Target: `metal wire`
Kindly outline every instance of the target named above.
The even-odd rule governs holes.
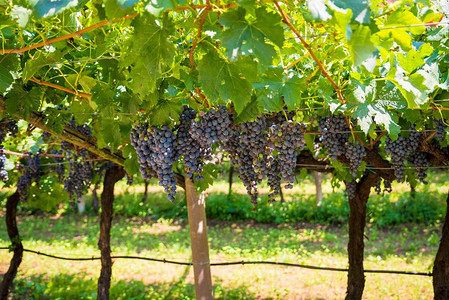
[[[133,259],[150,261],[171,264],[188,266],[199,265],[221,266],[242,265],[273,265],[304,268],[307,269],[343,272],[348,272],[347,268],[324,267],[301,264],[281,262],[271,261],[246,261],[220,262],[216,263],[206,262],[183,262],[164,259],[152,258],[137,256],[126,256],[120,255],[118,256],[111,256],[111,259]],[[60,260],[75,261],[87,261],[100,260],[102,257],[93,257],[75,258],[58,256],[41,252],[39,251],[27,249],[23,249],[23,251]],[[402,271],[396,270],[364,270],[365,273],[373,273],[390,274],[407,275],[428,276],[432,276],[431,272]],[[0,247],[0,250],[9,250],[9,247]]]

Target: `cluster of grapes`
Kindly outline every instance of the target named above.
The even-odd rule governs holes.
[[[357,184],[356,180],[351,180],[353,181],[345,181],[346,190],[347,196],[349,199],[353,199],[356,197],[357,189]]]
[[[4,152],[3,142],[8,135],[14,136],[16,135],[18,131],[18,127],[16,121],[10,120],[6,118],[0,120],[0,179],[4,182],[6,182],[9,178],[8,171],[7,173],[6,166],[6,156]]]
[[[424,152],[418,151],[414,151],[408,156],[407,161],[415,167],[415,170],[418,180],[424,183],[425,185],[428,182],[424,179],[428,176],[427,175],[428,168],[430,164],[430,158],[428,154]]]
[[[446,140],[446,130],[448,126],[441,120],[437,119],[435,120],[434,121],[435,128],[436,134],[436,136],[440,142]]]
[[[61,151],[57,154],[63,154],[69,166],[67,176],[64,178],[65,169],[62,158],[54,158],[57,163],[56,171],[60,180],[63,180],[64,184],[64,189],[72,200],[74,196],[79,199],[87,191],[93,178],[94,173],[93,168],[93,164],[90,160],[89,153],[86,149],[81,149],[78,151],[73,150],[73,146],[69,143],[64,141],[61,144]],[[80,125],[76,125],[75,121],[73,118],[69,124],[70,126],[79,132],[89,137],[91,136],[92,132],[91,128],[86,124]]]
[[[356,177],[357,173],[357,169],[361,166],[363,159],[366,155],[366,150],[362,144],[357,141],[354,143],[348,141],[350,135],[350,129],[344,116],[339,115],[330,116],[321,118],[319,122],[319,130],[321,134],[320,138],[324,146],[327,150],[330,158],[335,161],[339,155],[344,155],[349,160],[350,172],[352,176]]]
[[[344,155],[346,151],[345,146],[347,143],[350,136],[350,130],[347,124],[345,117],[341,115],[334,115],[332,116],[324,117],[320,118],[319,125],[319,131],[321,135],[320,140],[321,138],[322,143],[327,150],[329,156],[334,162],[339,155]]]
[[[374,185],[375,191],[378,195],[379,194],[382,192],[382,188],[381,187],[382,181],[383,181],[384,188],[383,191],[391,194],[392,190],[391,182],[386,180],[382,180],[382,178],[380,176],[377,181],[375,187]]]
[[[270,140],[271,148],[279,154],[276,157],[279,162],[279,170],[282,179],[286,182],[285,188],[289,189],[293,188],[294,177],[297,159],[297,150],[302,150],[305,144],[304,136],[302,131],[304,127],[302,124],[291,121],[285,121],[280,124],[276,124],[271,127],[271,133]]]
[[[176,188],[176,180],[172,170],[172,166],[175,161],[175,150],[176,136],[169,127],[163,126],[160,128],[148,128],[148,124],[141,124],[141,125],[134,127],[131,133],[131,142],[138,155],[138,161],[140,164],[140,169],[143,177],[146,179],[157,176],[160,184],[164,189],[171,201],[175,200]]]
[[[267,132],[267,124],[264,117],[261,117],[252,122],[247,122],[240,125],[240,129],[231,130],[233,135],[226,145],[226,147],[229,153],[234,156],[235,163],[239,166],[239,177],[246,188],[248,194],[254,203],[257,201],[258,193],[257,184],[260,183],[267,173],[267,168],[266,161],[267,155],[265,153],[268,139]]]
[[[64,158],[62,157],[54,157],[54,163],[55,161],[54,170],[58,176],[58,181],[59,183],[63,183],[64,181],[65,167],[64,162]],[[53,149],[52,154],[57,155],[63,155],[63,151],[61,150],[54,150]]]
[[[405,179],[405,167],[404,163],[406,159],[409,154],[418,150],[420,141],[422,134],[416,131],[412,125],[409,137],[399,136],[397,140],[393,141],[389,138],[386,139],[385,149],[387,154],[391,155],[391,163],[394,170],[395,175],[398,182],[403,182]]]
[[[72,200],[74,195],[76,198],[80,198],[87,190],[92,180],[93,176],[93,166],[89,159],[89,153],[86,149],[82,149],[77,152],[67,151],[65,153],[66,160],[68,161],[69,168],[68,173],[64,180],[64,189],[69,195]]]
[[[192,123],[196,116],[196,111],[189,107],[184,106],[180,116],[180,122],[177,133],[176,156],[183,156],[184,160],[185,173],[189,178],[197,180],[202,180],[202,172],[205,158],[208,158],[211,153],[211,147],[205,148],[201,147],[198,141],[192,137],[190,130]]]
[[[17,182],[17,190],[20,196],[20,198],[23,202],[25,200],[29,189],[34,181],[38,185],[41,174],[40,165],[40,155],[41,153],[40,150],[35,154],[31,153],[32,152],[27,152],[26,165],[18,167],[23,171]]]
[[[231,120],[229,115],[225,106],[219,106],[218,109],[212,109],[206,112],[200,111],[198,120],[192,122],[190,130],[190,133],[194,140],[198,142],[203,149],[211,148],[215,142],[219,142],[223,145],[229,140],[231,132],[230,130],[231,124]]]

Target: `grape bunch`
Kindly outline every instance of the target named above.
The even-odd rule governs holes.
[[[392,192],[392,188],[391,183],[390,181],[386,180],[382,180],[382,179],[383,178],[379,177],[376,183],[375,188],[375,192],[378,194],[380,194],[382,191],[381,185],[383,181],[383,183],[384,187],[383,192],[391,193]]]
[[[165,192],[167,193],[170,200],[173,201],[176,193],[176,180],[172,170],[172,166],[175,161],[175,150],[176,136],[169,127],[165,126],[158,128],[150,127],[149,129],[147,124],[145,124],[134,127],[131,133],[131,142],[137,153],[141,172],[144,179],[148,179],[157,175],[160,185],[164,187]]]
[[[415,170],[418,180],[424,183],[425,185],[428,182],[424,179],[428,176],[427,175],[428,168],[430,164],[430,159],[428,154],[424,152],[418,151],[414,151],[408,156],[407,161],[416,168],[415,169]]]
[[[203,178],[201,175],[205,159],[210,157],[211,152],[211,148],[204,148],[200,146],[199,142],[192,137],[190,130],[192,123],[196,116],[196,111],[189,107],[184,106],[180,116],[180,122],[176,136],[177,142],[175,150],[176,154],[175,157],[183,156],[184,160],[185,174],[189,178],[197,180],[202,180]]]
[[[422,134],[416,131],[412,125],[409,137],[399,136],[397,140],[393,141],[389,138],[386,139],[386,143],[385,148],[387,154],[391,155],[391,163],[394,170],[395,175],[398,182],[403,182],[405,179],[405,167],[404,163],[408,155],[413,152],[417,151]]]
[[[435,128],[436,134],[436,136],[440,142],[446,140],[446,130],[448,126],[441,120],[437,119],[435,120],[434,121]]]
[[[347,124],[345,117],[340,115],[331,116],[320,118],[319,125],[319,131],[321,135],[321,140],[325,148],[327,149],[329,157],[334,161],[336,160],[339,155],[344,155],[346,151],[345,146],[347,142],[350,135],[350,130]]]
[[[345,181],[346,190],[347,196],[349,199],[353,199],[356,197],[357,191],[357,184],[356,180],[351,180],[353,181]]]
[[[64,181],[65,167],[64,162],[64,158],[62,157],[54,157],[54,163],[55,161],[54,170],[58,176],[58,181],[59,183],[63,183]],[[63,150],[53,150],[52,153],[54,155],[63,155]]]
[[[201,147],[207,149],[211,147],[215,142],[220,142],[221,145],[225,144],[229,139],[230,135],[231,121],[230,117],[225,106],[219,106],[218,109],[212,109],[206,112],[199,112],[199,116],[198,120],[192,122],[191,126],[190,131],[191,136],[199,143]]]
[[[88,189],[93,178],[93,166],[91,161],[89,161],[89,153],[86,149],[82,149],[77,153],[70,151],[65,151],[66,160],[68,161],[69,167],[68,173],[64,180],[64,189],[69,195],[70,199],[73,199],[73,197],[80,198]]]
[[[150,135],[149,131],[148,123],[142,123],[132,128],[130,136],[130,140],[132,145],[135,149],[137,153],[137,158],[140,168],[141,173],[144,179],[149,179],[157,176],[156,171],[151,167],[149,155],[150,157],[151,150],[149,147],[149,143]]]
[[[23,202],[25,200],[29,189],[34,181],[38,185],[41,174],[40,165],[40,154],[41,154],[40,150],[36,154],[30,153],[32,152],[27,152],[26,165],[18,167],[23,171],[22,175],[18,178],[17,185],[17,190],[20,196],[20,198]]]
[[[5,118],[3,118],[0,122],[0,179],[4,182],[6,182],[9,178],[8,171],[7,173],[6,166],[6,156],[4,150],[3,143],[6,137],[9,136],[13,136],[15,137],[18,131],[18,127],[16,121]]]
[[[270,158],[269,156],[267,163],[269,166],[269,171],[267,177],[268,185],[270,188],[269,199],[273,199],[280,193],[281,187],[281,173],[280,171],[281,169],[279,160],[278,160],[271,156]]]
[[[285,188],[289,189],[293,188],[294,176],[297,159],[297,150],[302,150],[305,144],[304,134],[302,133],[303,125],[292,121],[285,121],[279,125],[276,124],[271,127],[270,140],[271,148],[278,153],[276,159],[279,160],[279,170],[282,179],[286,182]]]
[[[356,143],[347,142],[345,145],[346,153],[345,151],[345,156],[350,162],[349,164],[350,168],[350,172],[353,177],[357,177],[357,169],[361,166],[363,159],[366,155],[366,150],[362,144],[360,142],[356,141]]]

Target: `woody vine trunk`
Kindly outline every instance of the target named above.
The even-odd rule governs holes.
[[[370,173],[362,177],[358,183],[356,183],[356,191],[354,196],[348,198],[350,208],[349,227],[348,257],[349,261],[349,266],[346,299],[349,300],[362,299],[365,282],[363,262],[364,254],[364,231],[366,223],[366,209],[371,187],[375,185],[378,179],[378,174]]]
[[[4,300],[8,299],[8,294],[19,267],[22,261],[23,253],[23,246],[21,242],[16,220],[17,208],[20,198],[20,194],[16,191],[15,193],[8,197],[6,204],[6,224],[8,235],[10,239],[12,244],[13,254],[8,270],[5,274],[1,283],[0,284],[0,299]]]
[[[116,182],[123,178],[125,174],[124,168],[117,166],[107,169],[104,179],[104,185],[100,200],[102,209],[100,218],[100,235],[98,245],[101,252],[101,269],[100,276],[98,280],[98,287],[97,294],[99,300],[104,300],[109,299],[109,291],[111,280],[112,270],[112,266],[110,242],[110,233],[113,213],[114,189]]]
[[[449,193],[446,202],[448,206],[445,218],[439,247],[436,256],[434,263],[433,272],[434,299],[438,300],[449,299],[449,213]]]

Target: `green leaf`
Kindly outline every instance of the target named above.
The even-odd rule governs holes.
[[[344,9],[350,9],[352,12],[353,20],[354,20],[361,24],[365,24],[370,22],[370,13],[371,13],[368,0],[330,0],[329,3],[332,9],[332,4],[339,8]]]
[[[34,54],[32,58],[26,61],[23,71],[22,78],[24,82],[28,81],[32,76],[42,68],[49,65],[54,64],[60,61],[64,54],[60,51],[57,51],[49,53],[44,53],[39,51]]]
[[[9,69],[0,64],[0,94],[4,94],[14,81],[14,78],[11,73]]]
[[[145,6],[145,9],[150,13],[156,16],[160,16],[162,12],[163,12],[169,9],[173,9],[180,4],[182,4],[181,5],[185,3],[185,1],[167,0],[151,0],[149,4]]]
[[[107,18],[111,20],[112,19],[119,18],[131,13],[132,13],[133,9],[132,6],[132,2],[136,2],[138,1],[109,0],[105,0],[105,10]]]
[[[424,59],[426,57],[433,53],[433,49],[431,45],[427,43],[421,45],[418,50],[412,49],[406,53],[399,53],[396,55],[399,65],[406,71],[410,73],[417,69],[425,64]]]
[[[396,123],[398,122],[398,118],[378,103],[373,104],[366,102],[357,105],[354,111],[353,116],[358,119],[358,124],[364,133],[368,135],[369,132],[372,128],[373,122],[378,125],[383,126],[392,137],[397,137],[400,132],[400,126]]]
[[[204,178],[204,180],[196,181],[194,181],[194,184],[198,193],[200,193],[204,191],[210,186],[213,184],[214,179],[218,177],[218,173],[217,166],[214,164],[209,163],[204,166],[202,175]]]
[[[238,116],[234,117],[234,122],[238,124],[241,123],[252,121],[254,121],[263,109],[259,109],[262,107],[260,101],[261,100],[257,97],[252,97],[252,98],[251,102],[247,105],[245,107],[242,112],[237,115]]]
[[[31,18],[32,11],[24,7],[23,7],[15,5],[12,7],[11,14],[11,18],[16,19],[19,26],[19,27],[24,28],[26,27],[29,21],[30,16]]]
[[[126,171],[130,174],[138,174],[139,172],[139,165],[137,159],[137,154],[134,148],[129,144],[124,147],[123,147],[122,151],[125,158],[126,157],[125,163],[125,167]]]
[[[368,26],[358,25],[351,35],[351,37],[348,43],[351,55],[354,65],[358,66],[360,64],[369,58],[373,56],[373,53],[375,49],[370,39],[371,37],[371,31]]]
[[[159,26],[152,15],[146,14],[134,20],[132,24],[134,28],[134,35],[128,39],[124,48],[124,57],[121,65],[125,68],[131,65],[130,80],[129,86],[134,92],[143,96],[151,94],[156,88],[156,82],[166,68],[171,66],[174,58],[175,50],[174,44],[170,40],[170,35],[173,25],[168,17],[164,19],[163,26]]]
[[[182,105],[180,101],[174,101],[160,100],[158,104],[154,108],[150,114],[150,118],[149,119],[150,125],[155,126],[165,125],[169,124],[173,121],[179,120],[179,115],[182,109]]]
[[[238,9],[229,11],[225,13],[220,17],[220,21],[226,28],[222,34],[223,40],[223,45],[228,49],[228,55],[230,59],[236,59],[239,54],[248,55],[254,54],[259,59],[261,63],[266,65],[270,64],[277,53],[273,45],[266,42],[269,40],[280,47],[282,47],[284,38],[279,16],[277,14],[269,13],[263,8],[256,9],[256,21],[249,21],[245,18],[246,12],[245,8],[239,7]]]
[[[311,13],[313,18],[325,21],[331,18],[332,17],[329,13],[325,4],[325,0],[307,0],[307,6]]]
[[[290,78],[284,82],[283,86],[280,92],[289,110],[295,110],[301,102],[301,92],[305,89],[306,85],[306,78],[300,78],[296,76]]]
[[[25,117],[28,117],[30,113],[39,109],[43,94],[43,90],[40,86],[34,87],[29,91],[25,91],[21,85],[16,82],[8,92],[6,95],[6,99],[5,103],[7,109],[10,114],[19,114]]]
[[[39,18],[43,18],[55,15],[65,10],[70,8],[75,7],[87,1],[84,0],[82,1],[74,0],[56,0],[58,1],[52,0],[29,0],[29,1],[33,7],[33,11],[35,15]]]
[[[237,113],[241,113],[246,105],[250,102],[251,99],[252,87],[249,81],[242,76],[242,71],[239,66],[219,57],[215,51],[211,50],[204,56],[198,65],[200,83],[204,92],[209,99],[211,103],[226,102],[230,99],[235,105],[235,109]]]

